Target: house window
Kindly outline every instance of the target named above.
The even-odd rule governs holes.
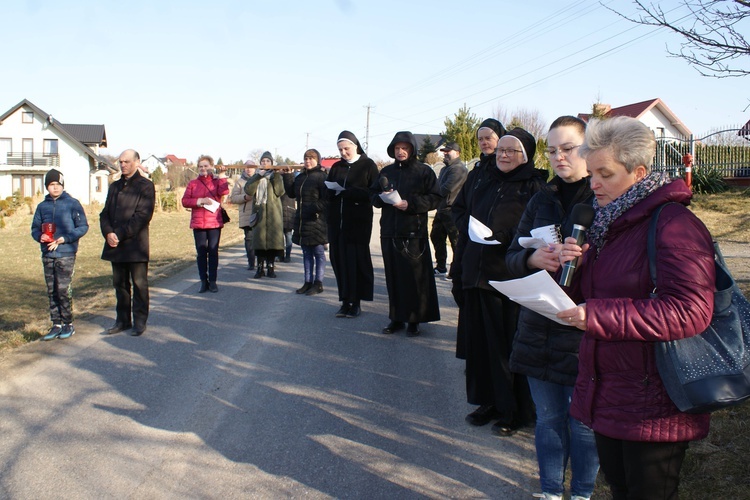
[[[24,111],[22,115],[22,123],[33,123],[34,113],[31,111]]]
[[[43,180],[43,175],[12,175],[12,185],[13,193],[17,192],[23,197],[31,197],[42,194],[44,193]]]
[[[44,139],[44,156],[58,156],[58,139]]]
[[[96,192],[101,194],[103,185],[102,178],[101,176],[97,176],[96,179]]]

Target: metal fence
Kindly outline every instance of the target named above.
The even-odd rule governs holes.
[[[666,170],[672,177],[680,177],[684,175],[685,167],[682,160],[684,155],[690,153],[693,157],[693,170],[704,168],[710,168],[718,170],[724,178],[731,178],[750,177],[750,128],[736,127],[727,127],[708,132],[697,138],[695,134],[688,137],[657,137],[657,149],[654,161],[654,168]]]

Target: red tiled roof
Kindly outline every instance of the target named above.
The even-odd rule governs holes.
[[[165,156],[165,160],[177,165],[185,165],[187,164],[187,160],[183,158],[179,158],[174,155],[170,154]]]

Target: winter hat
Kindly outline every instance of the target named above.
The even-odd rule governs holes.
[[[364,151],[360,143],[354,134],[350,131],[344,130],[338,135],[337,143],[343,140],[351,142],[357,146],[357,154],[364,154]]]
[[[488,118],[483,121],[480,125],[477,130],[484,128],[488,128],[495,132],[499,138],[507,134],[506,130],[500,121],[492,118]]]
[[[64,178],[63,174],[59,171],[55,169],[50,169],[47,173],[44,180],[45,184],[45,187],[48,187],[50,183],[55,182],[59,182],[64,188]]]
[[[262,155],[260,159],[261,162],[264,158],[270,159],[272,165],[274,160],[273,157],[269,151],[265,151]]]
[[[304,153],[303,157],[306,157],[311,156],[315,157],[317,164],[320,165],[320,163],[321,157],[319,152],[315,149],[309,149]]]

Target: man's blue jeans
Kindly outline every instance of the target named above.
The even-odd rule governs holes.
[[[566,386],[528,377],[528,383],[537,411],[535,434],[537,456],[540,473],[540,481],[543,492],[562,495],[564,490],[564,480],[567,463],[569,458],[572,472],[571,495],[578,495],[588,499],[593,492],[599,465],[595,439],[593,431],[569,415],[573,386]]]

